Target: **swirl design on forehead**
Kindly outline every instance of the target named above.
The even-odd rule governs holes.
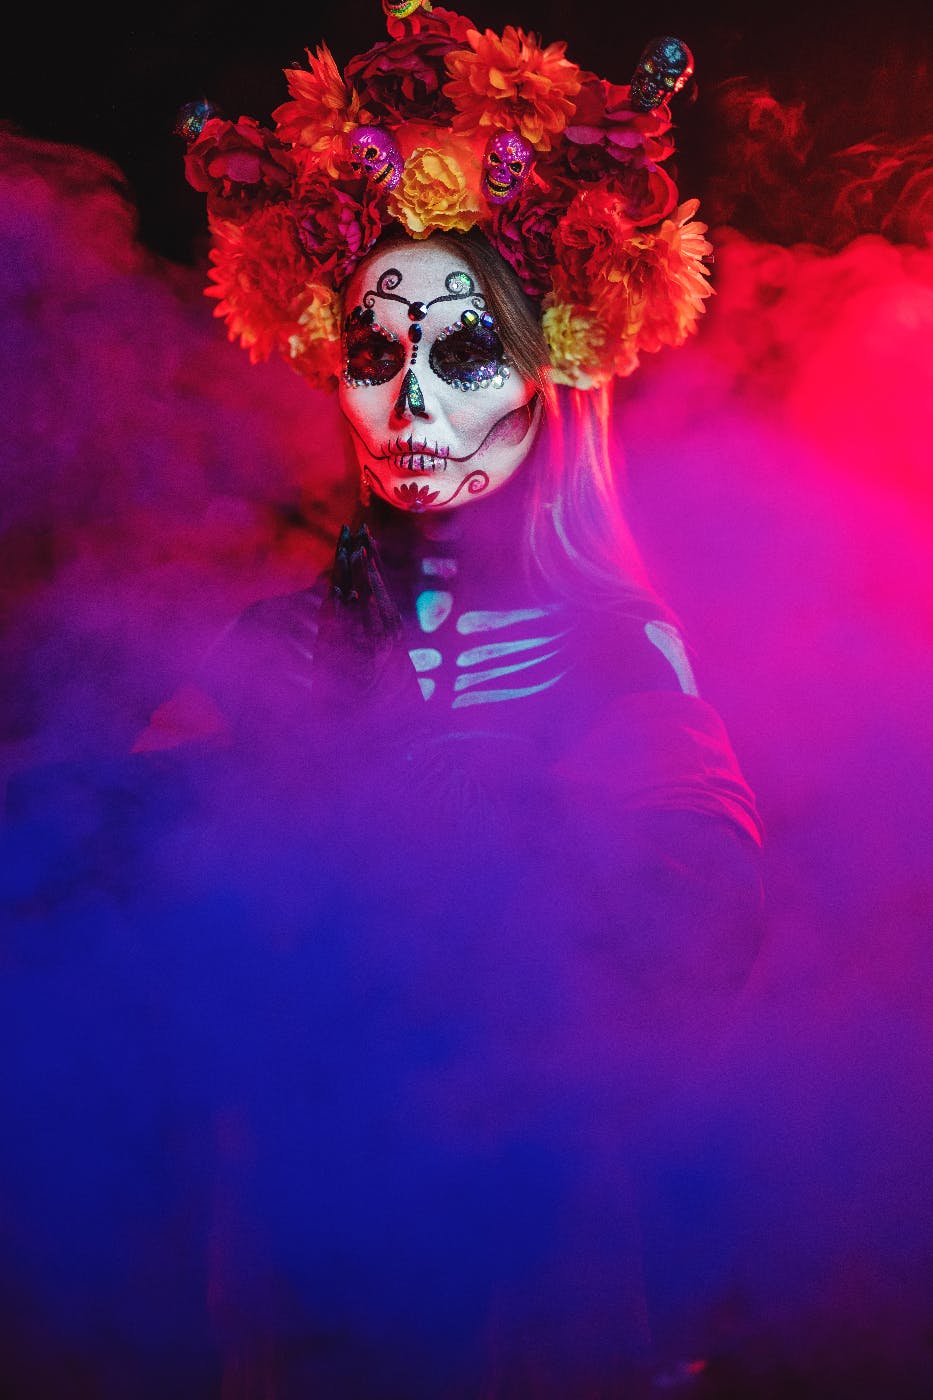
[[[464,300],[470,300],[474,308],[479,311],[485,310],[486,304],[484,296],[476,290],[474,279],[464,270],[456,270],[449,273],[445,280],[446,293],[435,297],[429,301],[410,300],[394,291],[404,279],[399,269],[389,268],[379,276],[375,289],[367,290],[362,299],[362,305],[367,309],[372,310],[376,298],[399,302],[407,308],[409,317],[413,322],[422,321],[431,307],[439,303]]]

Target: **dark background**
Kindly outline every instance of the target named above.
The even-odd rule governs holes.
[[[282,69],[303,62],[306,48],[326,41],[340,65],[384,36],[384,18],[378,0],[348,0],[335,6],[296,4],[242,6],[192,2],[123,10],[113,19],[83,7],[51,23],[44,8],[17,16],[22,36],[6,46],[0,115],[27,134],[88,147],[113,159],[123,170],[139,213],[141,239],[156,252],[185,263],[203,255],[204,199],[186,186],[182,172],[180,139],[171,133],[177,108],[195,95],[207,94],[229,116],[249,115],[263,121],[287,95]],[[783,104],[804,101],[816,134],[817,157],[879,134],[908,137],[933,128],[931,65],[933,28],[928,2],[909,0],[893,5],[800,0],[773,6],[724,0],[705,5],[667,3],[638,7],[552,3],[495,5],[479,0],[462,8],[481,28],[514,23],[539,34],[545,43],[564,38],[571,59],[613,81],[627,82],[645,41],[668,32],[684,38],[695,52],[698,82],[692,99],[676,109],[681,187],[700,196],[729,158],[713,98],[723,81],[743,75],[764,86]]]

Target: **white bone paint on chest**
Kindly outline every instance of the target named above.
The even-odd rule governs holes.
[[[557,606],[456,611],[454,594],[449,587],[427,587],[416,596],[415,607],[420,632],[432,643],[411,648],[409,652],[425,701],[444,696],[452,708],[526,698],[551,688],[565,675],[566,667],[562,665],[562,641],[568,631],[559,626]],[[428,578],[450,585],[457,572],[454,559],[423,559],[422,572]]]

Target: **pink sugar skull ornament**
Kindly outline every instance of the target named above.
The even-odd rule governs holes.
[[[497,205],[509,202],[521,193],[531,168],[533,157],[533,150],[521,136],[514,132],[501,132],[494,135],[488,142],[484,156],[482,185],[485,196],[489,203]]]
[[[350,134],[350,165],[355,172],[365,174],[371,183],[384,187],[388,191],[394,190],[400,181],[404,163],[398,147],[392,137],[381,128],[370,126],[359,126]]]

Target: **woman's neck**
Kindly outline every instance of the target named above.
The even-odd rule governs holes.
[[[491,592],[526,593],[530,586],[526,547],[529,505],[527,485],[520,472],[489,496],[444,512],[413,512],[398,510],[375,496],[363,516],[374,537],[390,582],[414,581],[430,575],[434,568],[441,577],[446,569],[454,572],[471,592],[481,587]]]

